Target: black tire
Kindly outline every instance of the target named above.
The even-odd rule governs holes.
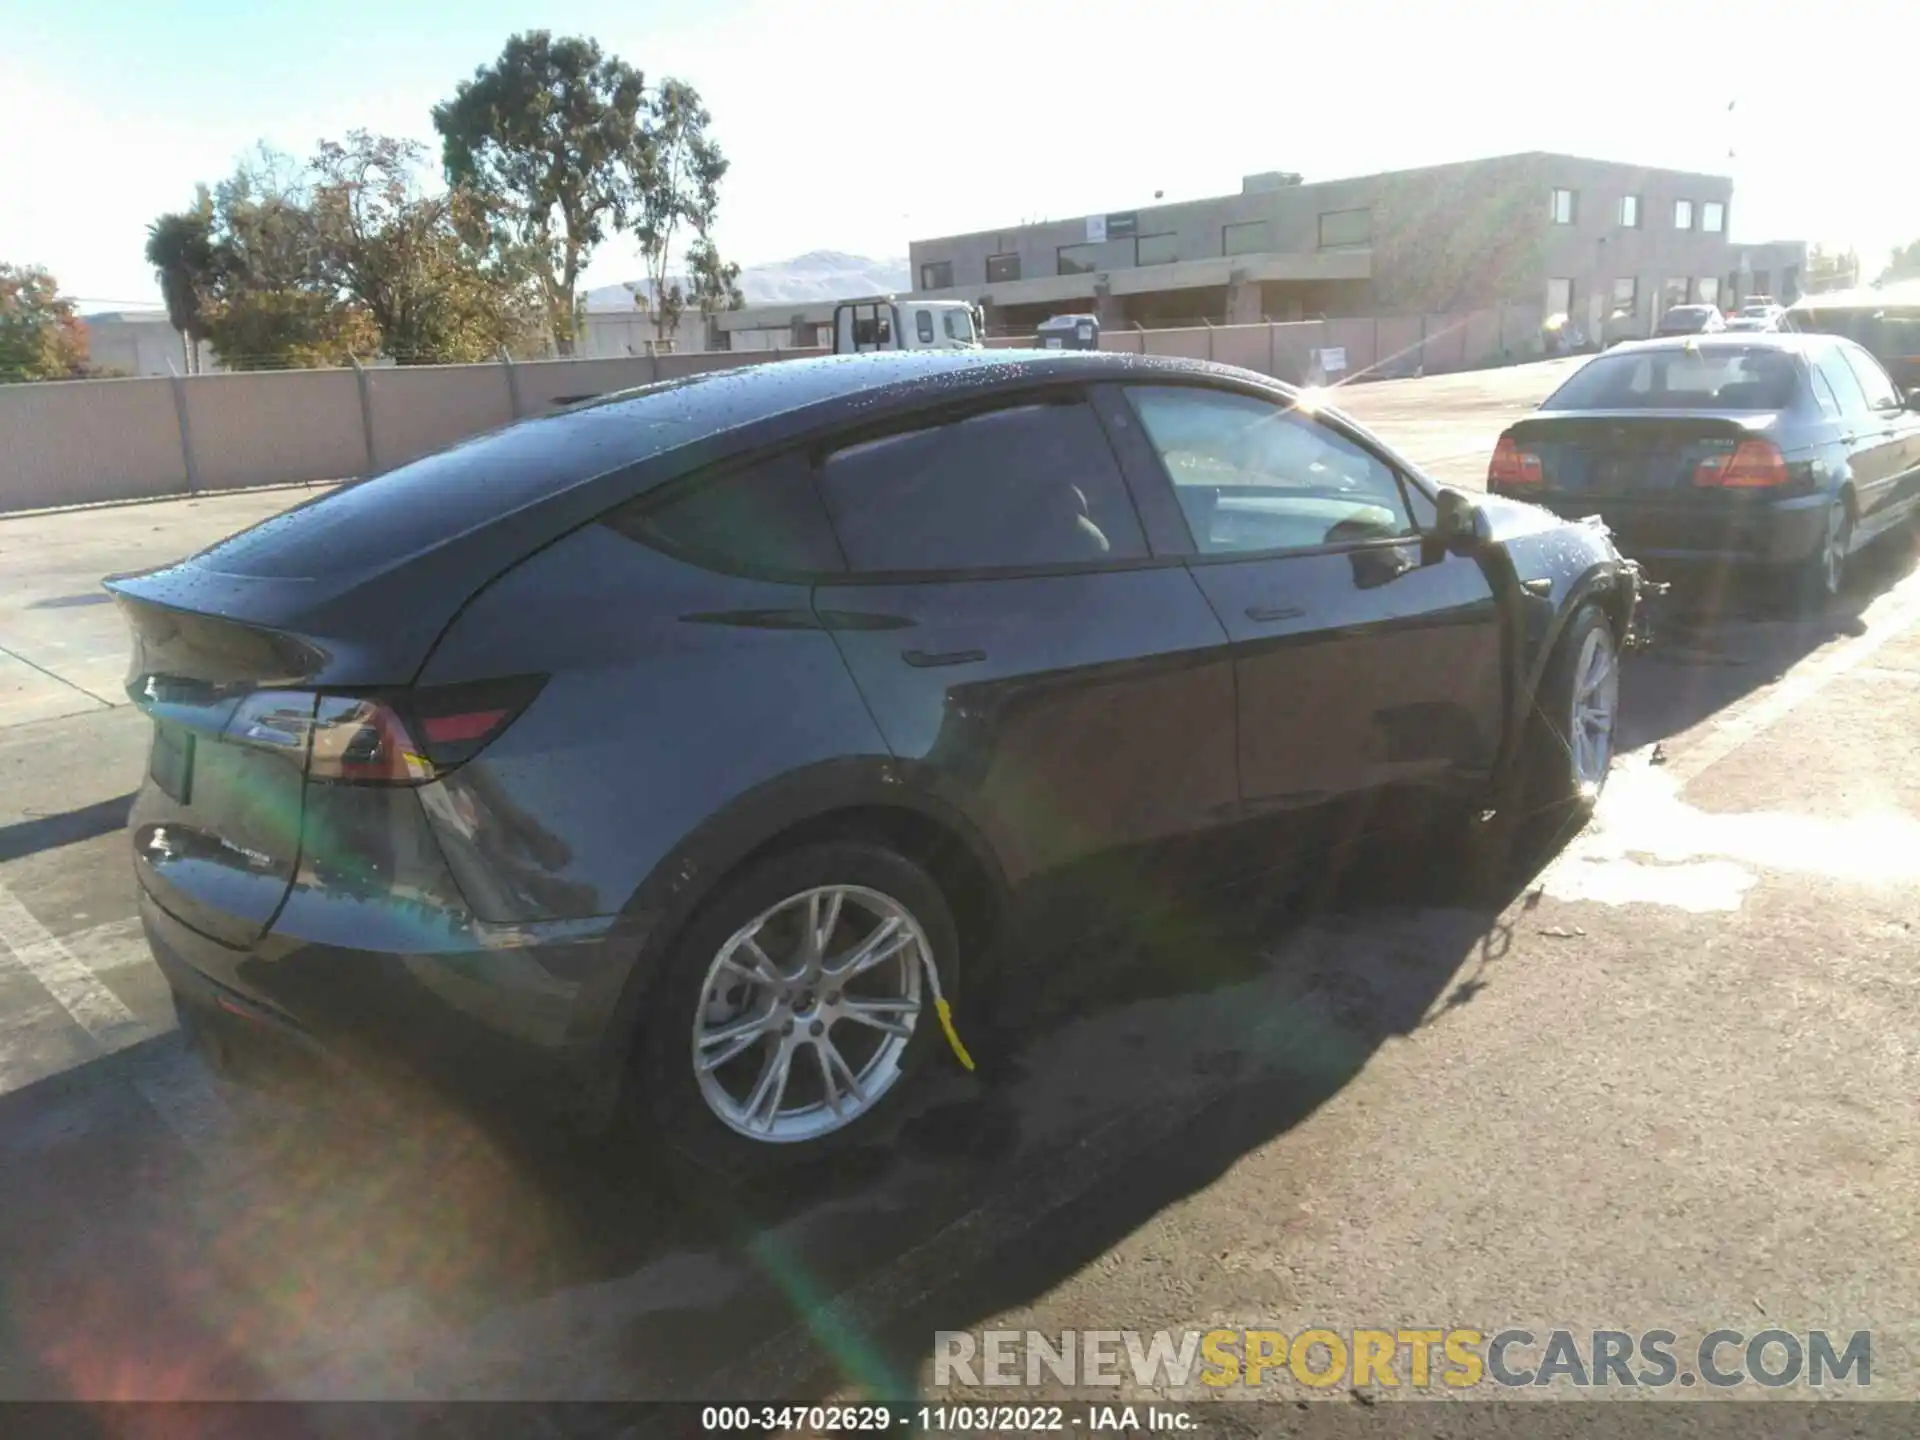
[[[730,1126],[708,1103],[693,1069],[693,1023],[707,996],[707,974],[720,950],[741,927],[788,898],[822,886],[858,886],[886,897],[910,915],[925,936],[945,999],[957,1007],[961,980],[958,932],[949,903],[936,882],[918,864],[881,844],[835,839],[770,855],[731,878],[677,938],[661,981],[648,998],[636,1055],[637,1103],[654,1133],[682,1158],[709,1175],[743,1180],[785,1169],[851,1148],[882,1142],[905,1117],[929,1063],[951,1053],[937,1014],[930,985],[922,978],[919,1007],[895,1077],[866,1113],[818,1138],[781,1142],[750,1138]]]
[[[1783,598],[1791,608],[1818,611],[1836,600],[1844,590],[1850,565],[1854,522],[1851,508],[1843,498],[1836,498],[1828,510],[1820,541],[1811,555],[1788,574]]]
[[[1620,643],[1606,614],[1597,605],[1584,605],[1568,622],[1547,663],[1524,738],[1518,777],[1518,801],[1508,827],[1516,863],[1530,864],[1547,857],[1588,822],[1613,759],[1613,734],[1618,722],[1618,703],[1614,704],[1602,769],[1597,779],[1581,775],[1575,763],[1572,718],[1577,673],[1590,635],[1601,631],[1617,668],[1620,662]]]

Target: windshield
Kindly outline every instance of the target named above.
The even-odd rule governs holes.
[[[1798,388],[1798,362],[1790,352],[1774,349],[1737,350],[1716,348],[1708,350],[1678,349],[1604,355],[1590,362],[1543,403],[1542,410],[1701,409],[1751,411],[1777,410],[1791,407]]]

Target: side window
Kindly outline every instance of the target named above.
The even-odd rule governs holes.
[[[935,331],[932,313],[924,309],[920,309],[915,312],[917,340],[924,345],[931,345],[935,339]]]
[[[1036,568],[1138,558],[1147,555],[1144,537],[1111,447],[1089,405],[1077,402],[1020,405],[853,445],[826,456],[818,471],[821,490],[849,564],[857,572],[932,572]]]
[[[964,312],[956,310],[947,310],[943,316],[945,332],[948,338],[962,342],[970,342],[975,339],[970,317]]]
[[[1819,408],[1826,417],[1836,419],[1841,415],[1841,408],[1838,400],[1823,371],[1816,365],[1809,367],[1812,389]]]
[[[1870,409],[1866,395],[1852,369],[1844,360],[1840,351],[1835,348],[1826,351],[1816,362],[1820,373],[1825,376],[1833,391],[1843,415],[1852,416],[1865,413]]]
[[[806,455],[794,452],[677,487],[663,497],[648,495],[615,511],[604,522],[623,535],[708,568],[804,575],[844,573],[846,565],[815,487]]]
[[[1880,364],[1863,349],[1849,345],[1841,347],[1840,352],[1858,380],[1869,408],[1877,410],[1900,409],[1902,405],[1900,392]]]
[[[1407,537],[1418,533],[1398,476],[1384,461],[1312,417],[1258,398],[1199,388],[1142,386],[1128,392],[1146,434],[1162,459],[1201,554],[1246,553],[1313,549],[1338,544]]]

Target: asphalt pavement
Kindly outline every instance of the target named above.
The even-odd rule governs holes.
[[[892,1148],[764,1193],[685,1194],[646,1153],[484,1122],[419,1095],[376,1111],[227,1087],[186,1050],[139,936],[120,826],[143,763],[147,727],[120,693],[126,646],[98,577],[171,558],[305,497],[282,491],[0,519],[0,1398],[820,1398],[870,1392],[1004,1400],[1027,1391],[934,1382],[935,1332],[1478,1330],[1675,1332],[1682,1350],[1713,1330],[1872,1333],[1868,1399],[1920,1399],[1920,1246],[1915,1235],[1920,825],[1920,579],[1904,536],[1869,557],[1850,594],[1824,614],[1788,618],[1736,596],[1679,596],[1658,648],[1629,662],[1623,758],[1594,824],[1499,909],[1467,904],[1432,856],[1408,856],[1283,911],[1184,916],[1101,961],[1108,984],[1032,985],[1018,1027],[983,1044],[980,1072],[949,1075]],[[1350,388],[1340,403],[1445,480],[1476,484],[1498,429],[1566,373],[1560,363]],[[1416,1394],[1404,1364],[1396,1378],[1316,1388],[1282,1367],[1250,1398]],[[1156,1382],[1111,1393],[1191,1400],[1209,1388]],[[1714,1394],[1806,1395],[1749,1381]]]

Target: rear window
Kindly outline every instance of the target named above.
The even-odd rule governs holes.
[[[1798,365],[1792,354],[1772,348],[1748,350],[1715,347],[1702,349],[1677,349],[1603,355],[1590,362],[1543,402],[1542,410],[1701,409],[1756,411],[1790,408],[1798,392]]]
[[[376,476],[348,485],[230,537],[193,557],[196,564],[224,574],[285,579],[347,574],[388,565],[502,517],[573,484],[690,441],[715,428],[711,407],[681,403],[676,392],[715,381],[713,374],[668,381],[572,412],[521,423],[482,435]]]

